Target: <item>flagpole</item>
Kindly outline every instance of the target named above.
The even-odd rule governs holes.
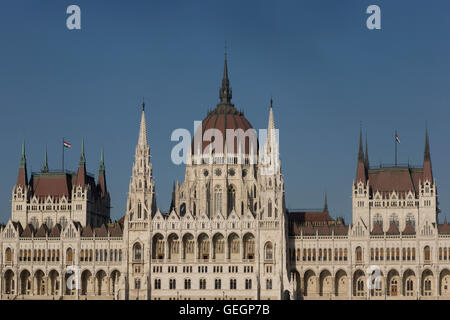
[[[63,141],[62,146],[62,170],[64,173],[64,138],[63,136],[62,143]]]

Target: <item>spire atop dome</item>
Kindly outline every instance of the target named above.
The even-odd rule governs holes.
[[[224,63],[224,70],[222,82],[222,86],[219,92],[220,103],[223,104],[230,104],[231,102],[232,95],[232,91],[230,87],[228,75],[227,56],[227,52],[225,48]]]

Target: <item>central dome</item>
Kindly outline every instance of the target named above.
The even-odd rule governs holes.
[[[244,113],[236,109],[231,102],[232,95],[232,91],[229,85],[227,60],[225,56],[224,67],[224,73],[222,81],[222,86],[219,91],[219,95],[220,101],[214,110],[210,111],[202,122],[201,131],[197,128],[192,145],[192,156],[199,153],[199,146],[194,144],[201,140],[201,153],[204,154],[210,153],[205,149],[210,145],[214,143],[214,139],[217,139],[216,134],[221,133],[223,145],[222,145],[224,153],[226,144],[227,150],[227,154],[237,154],[240,152],[248,156],[250,152],[250,138],[254,133],[246,131],[253,128],[249,121],[245,118]],[[238,132],[245,134],[245,140],[243,148],[238,148]],[[233,130],[234,134],[234,141],[227,141],[227,133],[228,129]],[[256,132],[254,132],[255,140],[257,149],[257,141]],[[210,129],[215,129],[220,132],[208,131]],[[216,150],[215,153],[223,153]]]

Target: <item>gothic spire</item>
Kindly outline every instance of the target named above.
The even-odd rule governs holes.
[[[77,173],[77,176],[76,185],[86,186],[86,162],[84,146],[84,137],[82,140],[81,148],[79,165]]]
[[[105,171],[104,158],[104,149],[102,148],[101,152],[100,163],[99,167],[99,171],[103,172]]]
[[[98,185],[100,188],[101,193],[103,196],[107,193],[106,180],[105,170],[104,159],[104,151],[102,147],[101,153],[99,169],[98,180]]]
[[[358,156],[358,161],[364,162],[364,154],[363,150],[362,133],[362,129],[360,129],[360,136]]]
[[[25,143],[23,140],[22,144],[21,157],[18,175],[16,184],[21,186],[22,188],[26,186],[28,182],[27,175],[26,157],[25,152]]]
[[[85,155],[84,144],[84,137],[82,140],[80,156],[79,166],[85,165],[86,163]]]
[[[227,57],[227,53],[225,50],[224,66],[224,70],[222,82],[222,86],[219,92],[220,103],[223,104],[229,104],[231,103],[232,93],[230,86],[228,75]]]
[[[47,149],[46,147],[45,153],[43,166],[42,171],[43,172],[45,173],[49,171],[48,164]]]
[[[268,125],[268,130],[276,129],[275,128],[274,122],[273,109],[273,100],[271,97],[270,102],[269,116]]]
[[[142,108],[143,106],[142,110],[139,135],[138,141],[138,145],[141,146],[147,146],[148,142],[147,141],[147,131],[146,127],[145,108],[145,103],[143,103]]]
[[[365,184],[367,180],[367,175],[366,177],[367,172],[366,170],[364,154],[363,150],[362,133],[362,128],[360,128],[359,146],[358,157],[357,167],[356,178],[356,182],[357,184],[360,180],[361,181]]]
[[[431,162],[430,148],[429,141],[428,130],[426,127],[425,138],[425,142],[424,159],[423,166],[424,174],[424,178],[423,176],[424,181],[428,180],[429,182],[433,183],[432,167]]]
[[[327,196],[327,193],[325,193],[324,203],[324,207],[323,211],[326,212],[328,212]]]
[[[428,130],[426,127],[425,138],[425,144],[424,157],[424,161],[428,160],[431,161],[430,151],[429,140],[428,134]]]
[[[22,143],[21,159],[20,164],[20,168],[24,168],[26,165],[25,147],[25,145],[24,140]]]

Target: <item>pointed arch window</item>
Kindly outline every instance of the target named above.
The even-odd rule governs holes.
[[[214,190],[214,213],[217,214],[220,212],[221,212],[222,198],[222,189],[218,186],[216,186]]]
[[[272,202],[269,198],[268,203],[268,217],[272,217]]]
[[[228,189],[227,197],[228,209],[228,213],[230,213],[234,208],[235,210],[236,195],[236,191],[234,187],[235,186],[230,185]]]
[[[138,201],[138,219],[141,219],[142,215],[142,205],[140,201]]]
[[[137,261],[140,261],[142,258],[142,249],[140,244],[138,243],[136,243],[133,248],[134,259]]]

